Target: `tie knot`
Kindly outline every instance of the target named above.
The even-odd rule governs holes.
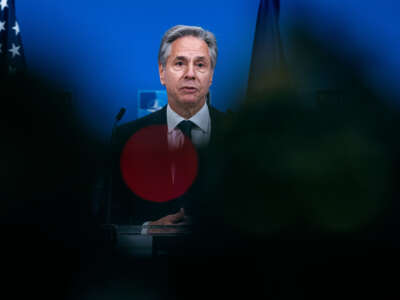
[[[196,126],[192,121],[188,120],[182,120],[177,126],[182,132],[182,133],[190,139],[191,139],[191,133],[192,129]]]

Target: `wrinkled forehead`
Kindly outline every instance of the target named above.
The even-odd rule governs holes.
[[[210,52],[207,43],[203,40],[199,38],[191,36],[186,36],[176,39],[171,45],[170,53],[169,54],[168,59],[173,59],[177,58],[184,59],[199,59],[210,60]]]

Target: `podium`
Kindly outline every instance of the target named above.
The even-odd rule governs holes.
[[[125,255],[136,257],[156,257],[172,255],[184,255],[190,240],[191,230],[190,226],[184,225],[123,225],[105,224],[103,226],[106,240],[113,248],[116,252]]]

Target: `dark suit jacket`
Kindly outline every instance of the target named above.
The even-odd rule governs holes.
[[[190,206],[189,202],[196,201],[201,201],[200,197],[201,191],[205,188],[207,183],[204,177],[205,172],[204,167],[207,154],[207,147],[202,149],[197,149],[198,152],[199,164],[198,174],[194,182],[185,195],[176,199],[161,203],[151,202],[141,198],[129,189],[122,178],[120,167],[120,159],[121,153],[126,143],[132,135],[142,128],[152,125],[167,125],[166,110],[166,106],[160,110],[134,121],[126,123],[118,127],[114,136],[114,147],[113,145],[114,161],[112,190],[111,219],[111,223],[118,224],[126,224],[141,225],[143,222],[156,220],[169,214],[176,213],[182,206]],[[209,106],[211,125],[210,145],[214,142],[224,119],[225,114]]]

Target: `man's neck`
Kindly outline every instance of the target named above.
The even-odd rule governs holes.
[[[202,105],[192,106],[187,105],[186,107],[180,107],[174,106],[170,104],[171,109],[186,120],[189,119],[202,109],[201,108],[205,105],[205,101]]]

